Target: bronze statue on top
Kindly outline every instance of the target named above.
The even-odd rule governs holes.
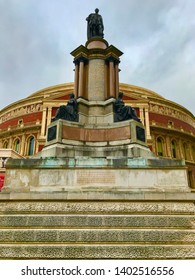
[[[98,14],[99,10],[97,7],[95,10],[95,13],[91,13],[86,19],[88,23],[87,30],[87,36],[88,40],[92,38],[93,37],[99,37],[104,38],[104,33],[103,35],[104,28],[102,16]]]
[[[54,118],[53,117],[52,122],[59,119],[67,120],[71,121],[78,122],[77,102],[75,98],[75,96],[72,92],[72,94],[70,94],[70,98],[67,104],[68,105],[63,105],[59,107]]]
[[[118,122],[127,120],[134,119],[136,121],[141,122],[139,118],[137,116],[135,109],[130,106],[125,106],[125,104],[123,100],[122,101],[123,95],[122,91],[121,93],[120,91],[118,97],[114,103],[114,122]]]

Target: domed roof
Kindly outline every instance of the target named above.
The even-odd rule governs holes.
[[[166,99],[157,93],[148,89],[141,87],[129,84],[121,83],[120,84],[120,90],[125,92],[127,95],[128,93],[132,95],[132,94],[140,98],[145,98],[152,97],[154,98],[166,100]]]

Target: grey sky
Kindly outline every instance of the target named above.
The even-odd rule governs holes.
[[[84,45],[87,39],[87,26],[86,17],[98,7],[103,18],[105,29],[105,38],[109,43],[114,45],[124,53],[121,59],[120,70],[120,82],[141,86],[157,92],[166,98],[180,104],[195,113],[195,17],[195,0],[0,0],[1,15],[0,20],[0,109],[15,101],[26,97],[34,92],[46,87],[62,83],[74,81],[73,60],[70,52],[82,44]]]

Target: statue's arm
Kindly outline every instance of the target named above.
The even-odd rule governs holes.
[[[103,19],[101,15],[101,20],[102,28],[104,29]]]
[[[86,21],[88,21],[89,22],[91,18],[91,13],[86,19]]]

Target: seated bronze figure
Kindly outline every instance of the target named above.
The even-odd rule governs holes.
[[[114,103],[114,122],[118,122],[128,120],[133,119],[139,122],[141,122],[139,118],[137,116],[135,109],[130,106],[126,106],[123,100],[122,101],[123,95],[123,93],[121,92],[119,92],[118,97]]]
[[[72,92],[72,94],[70,94],[70,98],[67,104],[68,105],[63,105],[59,107],[54,118],[53,117],[52,122],[59,119],[67,120],[71,121],[78,122],[77,102],[75,98],[75,96]]]

